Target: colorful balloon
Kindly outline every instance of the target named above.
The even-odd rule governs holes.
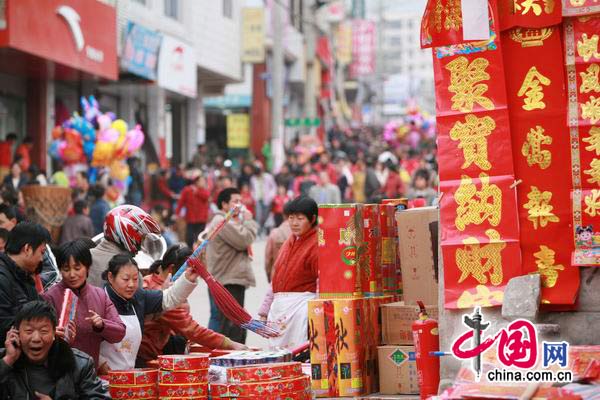
[[[123,120],[121,119],[117,119],[111,124],[111,128],[112,128],[118,131],[121,135],[125,135],[127,131],[128,127],[127,123]]]

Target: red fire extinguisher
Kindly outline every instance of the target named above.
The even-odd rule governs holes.
[[[439,351],[439,335],[438,324],[436,320],[429,318],[424,305],[422,301],[417,301],[420,308],[419,319],[413,322],[412,327],[413,337],[416,353],[416,360],[420,389],[420,395],[421,399],[427,399],[428,397],[437,395],[440,376],[440,358],[429,353]]]

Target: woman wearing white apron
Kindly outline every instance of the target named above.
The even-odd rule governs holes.
[[[137,264],[133,258],[123,253],[112,257],[102,277],[108,282],[104,289],[114,304],[123,322],[126,326],[126,334],[121,342],[112,344],[103,341],[100,350],[100,370],[103,374],[108,370],[134,369],[138,350],[141,343],[145,316],[161,312],[178,306],[183,303],[195,288],[198,275],[189,267],[184,276],[177,280],[170,288],[164,291],[140,289],[138,282],[139,273]]]
[[[275,262],[272,284],[274,298],[268,316],[268,322],[282,333],[279,337],[270,339],[269,343],[271,348],[285,348],[292,349],[307,342],[308,310],[307,303],[316,296],[318,272],[317,243],[317,221],[318,207],[315,201],[307,197],[298,197],[285,205],[285,213],[288,217],[292,234],[283,245]]]

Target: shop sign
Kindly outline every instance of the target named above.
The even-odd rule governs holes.
[[[162,37],[160,33],[146,28],[138,24],[128,21],[125,31],[125,41],[121,57],[121,67],[126,71],[150,80],[157,80],[157,64],[159,51]]]
[[[250,119],[248,114],[229,114],[227,117],[227,148],[245,149],[249,148],[250,142]]]
[[[162,42],[160,48],[158,68],[158,85],[164,88],[191,98],[195,98],[197,94],[197,72],[195,54],[193,47],[169,35],[163,35]]]
[[[242,11],[242,62],[255,63],[263,63],[265,59],[265,17],[263,8],[244,8]]]
[[[8,31],[0,37],[0,47],[9,47],[86,72],[108,79],[116,80],[118,76],[116,48],[116,13],[115,8],[97,1],[82,2],[75,0],[8,0],[5,9],[5,18]],[[41,21],[37,28],[23,21]]]

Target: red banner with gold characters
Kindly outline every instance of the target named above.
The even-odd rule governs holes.
[[[461,7],[461,0],[429,0],[425,9],[421,24],[421,48],[445,46],[463,42],[462,18]]]
[[[571,305],[576,301],[579,285],[579,269],[571,267],[571,255],[574,249],[574,242],[563,239],[572,235],[570,190],[571,186],[570,143],[567,133],[566,90],[562,63],[556,61],[563,58],[560,26],[533,29],[516,28],[503,32],[501,36],[506,76],[506,84],[515,174],[520,183],[517,187],[517,193],[523,273],[539,273],[542,281],[542,304]]]
[[[571,194],[573,213],[573,238],[575,245],[572,261],[575,266],[600,266],[600,77],[600,16],[589,17],[566,18],[563,25],[568,95],[568,121],[571,143],[571,165],[573,189]]]
[[[499,0],[498,6],[501,32],[513,27],[530,28],[544,28],[562,23],[562,9],[561,0]]]
[[[600,3],[596,0],[562,0],[562,6],[563,10],[562,11],[564,16],[582,16],[600,13]]]
[[[438,133],[441,198],[440,205],[442,248],[444,260],[445,308],[467,308],[477,306],[493,306],[501,304],[506,283],[512,278],[521,274],[517,208],[512,155],[502,55],[498,38],[496,1],[490,3],[490,17],[491,37],[489,41],[464,43],[433,49]],[[460,15],[460,3],[456,8]]]

